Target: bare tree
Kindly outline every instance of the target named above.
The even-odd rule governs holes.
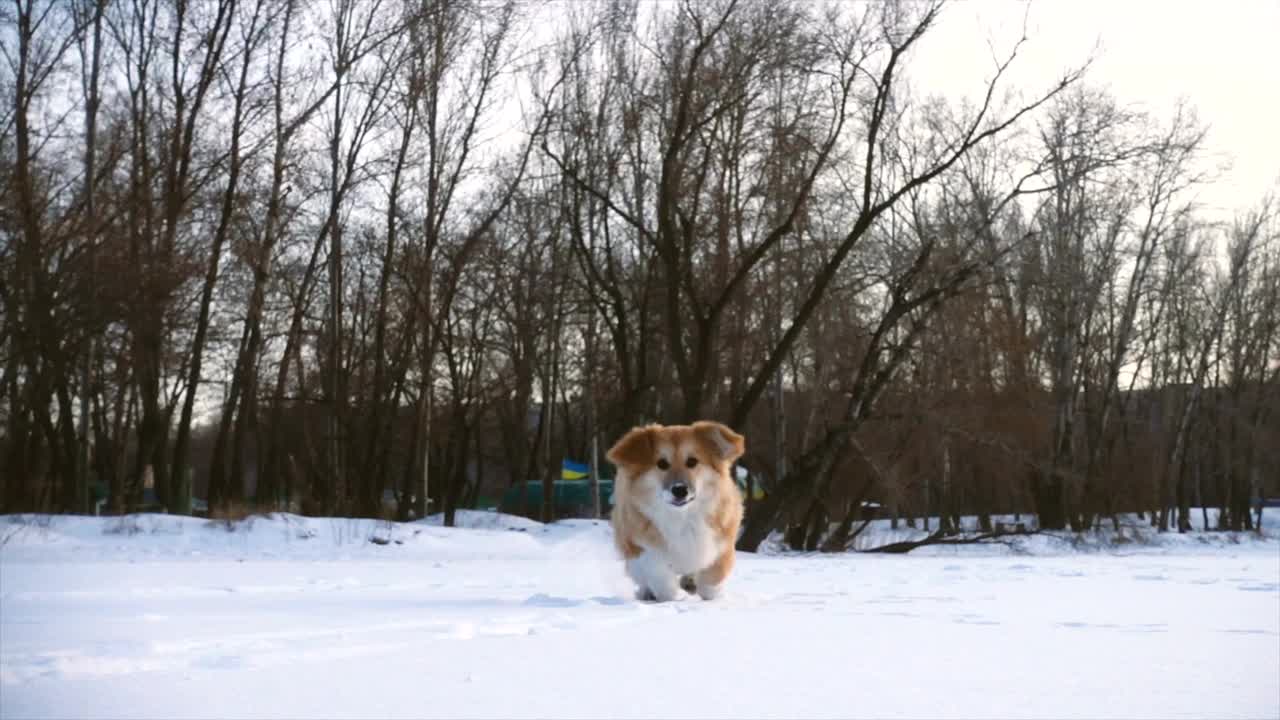
[[[911,84],[913,58],[946,19],[941,2],[858,5],[728,0],[531,5],[507,0],[4,0],[0,11],[0,509],[85,510],[88,486],[106,485],[110,511],[191,511],[185,499],[207,493],[216,514],[284,508],[310,513],[383,515],[390,488],[401,520],[441,508],[448,524],[495,492],[533,490],[526,515],[554,519],[562,458],[591,459],[590,516],[604,511],[596,444],[637,423],[721,417],[752,439],[741,461],[750,495],[741,547],[753,549],[775,529],[795,548],[849,550],[876,509],[949,543],[1005,534],[999,514],[1034,515],[1040,528],[1087,529],[1136,509],[1187,530],[1195,504],[1206,527],[1247,530],[1253,497],[1274,492],[1280,279],[1274,213],[1266,203],[1230,227],[1207,222],[1191,191],[1214,179],[1201,171],[1204,128],[1187,105],[1164,114],[1138,112],[1069,71],[1045,89],[1006,87],[1025,37],[996,55],[976,94],[952,103]]]
[[[7,434],[8,464],[19,479],[8,484],[7,502],[20,506],[61,504],[67,509],[81,509],[77,467],[78,446],[73,422],[72,387],[73,358],[61,341],[73,333],[73,316],[67,315],[58,298],[68,290],[67,261],[72,239],[67,222],[75,218],[55,197],[63,179],[47,159],[48,145],[61,121],[60,112],[48,106],[50,90],[64,71],[64,60],[83,32],[83,19],[59,3],[34,0],[15,0],[4,9],[4,19],[13,30],[4,34],[3,57],[9,86],[4,126],[6,160],[4,171],[5,210],[3,259],[9,270],[1,294],[6,312],[5,333],[9,349],[5,369],[6,393],[16,400]],[[61,497],[49,490],[43,501],[33,493],[45,469],[62,487]]]
[[[1168,463],[1170,486],[1176,486],[1178,532],[1185,532],[1191,529],[1190,514],[1190,493],[1183,479],[1189,434],[1199,406],[1213,356],[1222,340],[1229,310],[1246,290],[1250,275],[1250,267],[1260,246],[1265,242],[1270,209],[1267,203],[1260,209],[1237,221],[1233,227],[1228,248],[1228,264],[1225,277],[1220,277],[1214,296],[1206,309],[1209,314],[1206,324],[1201,328],[1190,377],[1190,387],[1177,421]]]
[[[427,144],[423,163],[422,214],[418,221],[422,230],[408,251],[413,263],[406,281],[415,287],[412,303],[419,335],[416,375],[420,378],[414,444],[422,484],[421,503],[427,503],[434,367],[442,323],[448,316],[465,268],[476,247],[510,205],[525,174],[534,144],[546,125],[546,110],[531,118],[527,141],[508,155],[507,171],[499,174],[495,191],[485,194],[481,205],[468,213],[463,196],[480,163],[485,137],[482,130],[494,111],[502,81],[516,60],[512,35],[516,32],[517,6],[511,2],[495,5],[461,0],[447,3],[424,3],[409,23],[411,67],[422,74],[421,110],[422,140]]]
[[[195,400],[201,381],[214,293],[224,259],[224,249],[242,202],[240,184],[245,164],[257,148],[245,146],[247,118],[253,110],[251,92],[257,80],[251,73],[256,54],[268,37],[267,33],[273,20],[265,4],[259,1],[246,11],[248,17],[240,22],[236,63],[221,69],[222,81],[230,85],[227,91],[232,103],[231,122],[225,184],[208,254],[192,343],[181,412],[177,427],[172,466],[175,488],[183,488],[186,492],[176,492],[171,507],[174,512],[187,515],[190,511],[190,482],[187,478],[191,426]]]
[[[993,100],[1001,77],[1016,57],[1016,48],[1000,62],[985,93],[982,107],[964,117],[944,116],[931,119],[928,126],[950,132],[947,142],[932,141],[922,148],[906,144],[899,131],[901,116],[891,101],[900,60],[915,42],[924,36],[936,20],[940,6],[930,5],[914,14],[895,8],[881,16],[876,41],[885,51],[867,121],[860,180],[854,189],[860,199],[851,223],[820,271],[786,332],[733,412],[734,421],[745,418],[765,387],[772,369],[781,361],[818,306],[848,256],[884,214],[952,168],[974,148],[1011,130],[1020,120],[1072,85],[1081,76],[1078,70],[1069,74],[1044,93],[996,118]],[[929,278],[923,271],[930,266],[936,241],[924,236],[909,260],[897,266],[884,282],[886,299],[848,393],[849,401],[841,418],[797,462],[772,495],[747,519],[738,547],[754,550],[771,530],[784,507],[802,497],[812,478],[826,475],[847,446],[850,436],[871,413],[877,400],[934,312],[1008,249],[981,253]],[[881,156],[890,167],[902,167],[901,176],[877,173]],[[1015,181],[1003,201],[1007,202],[1022,193],[1022,181]],[[995,212],[987,212],[978,227],[994,221]]]

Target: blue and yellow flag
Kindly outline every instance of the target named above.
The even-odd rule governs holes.
[[[562,462],[562,471],[561,476],[563,480],[574,480],[586,478],[589,474],[589,465],[565,459]]]
[[[762,500],[766,497],[766,494],[762,487],[758,482],[753,486],[752,499],[757,501]],[[736,481],[736,483],[745,496],[747,493],[747,484],[745,478],[739,476]]]

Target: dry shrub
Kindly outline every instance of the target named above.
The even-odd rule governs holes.
[[[261,516],[273,512],[271,508],[263,505],[241,501],[232,501],[227,503],[211,507],[209,513],[209,523],[225,528],[230,533],[243,523],[251,526],[253,516]]]

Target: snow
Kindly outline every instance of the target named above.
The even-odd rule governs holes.
[[[1121,543],[1113,537],[1033,536],[1006,545],[925,548],[907,555],[743,554],[720,600],[647,604],[634,601],[604,524],[580,519],[547,525],[487,512],[463,512],[457,528],[441,528],[439,516],[407,524],[276,515],[232,524],[156,515],[120,518],[0,517],[0,717],[620,717],[1280,717],[1280,541],[1269,524],[1266,536],[1219,534],[1153,537],[1133,528]],[[875,523],[861,541],[900,539],[911,533]]]

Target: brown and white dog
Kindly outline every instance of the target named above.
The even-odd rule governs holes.
[[[607,453],[607,458],[618,468],[611,519],[616,544],[625,561],[626,571],[638,587],[636,597],[642,600],[670,601],[676,599],[682,589],[709,601],[718,596],[734,564],[734,547],[743,513],[743,496],[729,474],[732,462],[744,453],[744,438],[720,423],[703,421],[689,425],[665,426],[654,424],[629,430]]]

